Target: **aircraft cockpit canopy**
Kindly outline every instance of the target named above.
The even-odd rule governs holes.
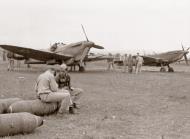
[[[51,53],[52,52],[55,52],[56,51],[58,47],[60,47],[67,44],[62,43],[54,43],[50,48]]]
[[[57,49],[58,45],[57,47],[57,43],[53,44],[50,48],[50,51],[53,52]]]

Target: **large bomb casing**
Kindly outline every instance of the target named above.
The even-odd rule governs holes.
[[[14,103],[9,106],[8,111],[10,113],[27,112],[40,116],[46,115],[54,113],[57,109],[58,107],[57,103],[45,103],[41,101],[38,99],[34,100],[25,100],[19,101]]]
[[[29,113],[23,112],[25,113],[18,113],[4,114],[0,114],[0,136],[6,136],[18,134],[23,133],[29,133],[33,131],[36,128],[42,125],[43,125],[43,119],[40,117]]]
[[[0,114],[5,113],[6,113],[10,105],[15,102],[22,100],[23,99],[17,98],[9,98],[5,99],[0,99]]]

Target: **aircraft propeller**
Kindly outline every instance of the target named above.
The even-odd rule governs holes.
[[[85,35],[87,42],[89,42],[89,41],[84,28],[82,24],[81,24],[83,31],[83,32]]]
[[[88,37],[87,36],[84,28],[82,24],[81,24],[83,31],[84,35],[85,33],[86,41],[90,43],[90,47],[93,47],[99,49],[103,49],[105,48],[99,45],[97,45],[94,43],[89,41]]]
[[[188,62],[187,53],[184,53],[184,57],[186,64],[187,66],[188,64]],[[185,51],[187,51],[188,53],[188,51],[190,48],[190,47],[186,50],[184,48],[182,43],[181,42],[182,50]]]
[[[86,40],[87,41],[83,42],[84,47],[85,45],[86,47],[84,51],[80,58],[80,65],[79,63],[80,67],[82,67],[86,65],[84,61],[85,58],[89,51],[91,47],[99,49],[104,49],[104,47],[97,45],[93,42],[89,41],[89,40],[86,33],[84,28],[82,24],[81,25],[82,29],[84,34],[86,38]]]

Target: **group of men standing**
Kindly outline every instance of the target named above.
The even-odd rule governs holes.
[[[62,115],[65,113],[75,114],[76,113],[76,109],[80,108],[79,107],[78,101],[83,91],[82,89],[76,88],[71,87],[71,83],[70,82],[71,80],[69,75],[67,72],[67,66],[64,64],[62,64],[59,69],[59,70],[52,68],[49,69],[40,75],[39,76],[36,82],[35,89],[35,90],[37,94],[37,98],[41,100],[43,102],[48,103],[52,102],[60,104],[59,105],[58,115]]]
[[[134,58],[130,53],[129,55],[125,54],[123,55],[121,59],[123,63],[124,69],[123,67],[123,72],[126,72],[127,70],[127,66],[128,68],[128,72],[131,73],[133,72],[133,66],[135,66],[135,73],[137,74],[141,72],[141,68],[144,62],[143,57],[139,55],[139,53],[137,53],[137,54]],[[114,64],[114,56],[111,54],[109,54],[109,58],[107,59],[108,65],[107,70],[115,69]]]

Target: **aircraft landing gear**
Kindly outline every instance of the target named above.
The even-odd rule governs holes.
[[[160,70],[160,72],[166,72],[166,71],[165,67],[161,67]]]
[[[84,66],[81,66],[81,64],[78,64],[79,70],[80,72],[84,72],[85,70]]]
[[[30,64],[27,64],[27,68],[31,68]]]
[[[168,65],[168,72],[174,72],[174,69]]]
[[[83,61],[80,61],[79,65],[78,63],[79,70],[80,72],[84,72],[85,70],[85,65]]]
[[[79,66],[79,70],[80,72],[84,72],[85,70],[86,69],[82,66]]]

